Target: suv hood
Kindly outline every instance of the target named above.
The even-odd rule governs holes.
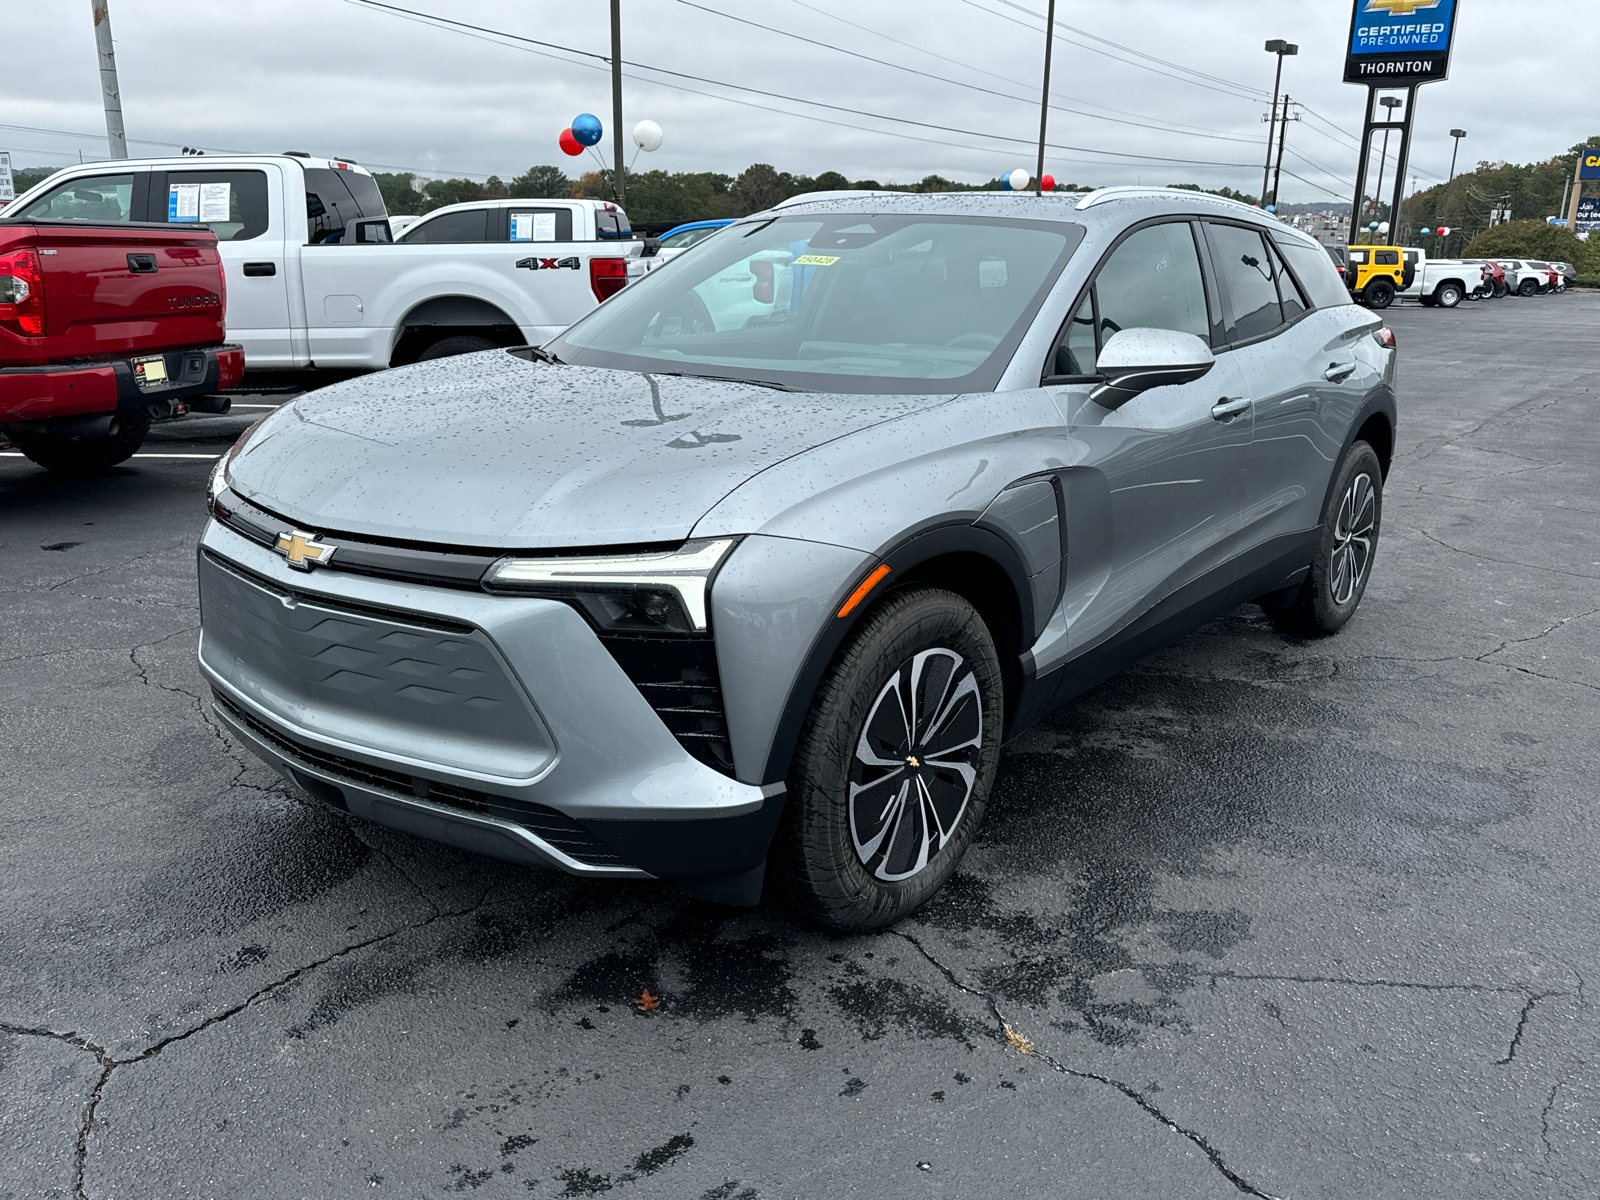
[[[533,362],[503,351],[490,351],[374,374],[312,393],[285,406],[249,433],[229,466],[230,486],[245,498],[319,533],[339,532],[442,545],[521,549],[678,541],[687,538],[697,520],[731,490],[766,468],[827,441],[946,402],[950,396],[787,393],[755,385]]]

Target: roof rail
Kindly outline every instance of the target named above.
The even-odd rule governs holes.
[[[1264,215],[1270,215],[1258,206],[1205,192],[1194,192],[1186,189],[1150,186],[1118,185],[1096,189],[1079,200],[1075,207],[1080,211],[1108,201],[1125,198],[1180,195],[1201,196],[1218,203],[1232,205]]]

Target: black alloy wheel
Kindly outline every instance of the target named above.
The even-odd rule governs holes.
[[[1341,460],[1327,498],[1309,575],[1287,603],[1263,598],[1260,603],[1267,616],[1284,630],[1310,636],[1323,636],[1337,632],[1354,616],[1369,580],[1381,529],[1384,480],[1378,455],[1367,442],[1358,440],[1353,443]]]
[[[840,930],[864,931],[889,925],[927,901],[956,869],[980,822],[997,768],[1003,712],[1003,689],[998,657],[988,630],[973,607],[954,593],[930,587],[914,587],[890,594],[853,632],[816,694],[791,770],[788,799],[773,853],[781,869],[780,882],[800,910],[821,923]]]
[[[1397,293],[1393,282],[1387,279],[1377,279],[1368,283],[1363,293],[1363,300],[1367,307],[1378,310],[1387,309],[1392,303]]]
[[[1521,281],[1518,286],[1517,291],[1520,296],[1527,297],[1537,294],[1540,290],[1539,284],[1532,277]]]

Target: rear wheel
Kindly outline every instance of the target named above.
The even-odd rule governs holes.
[[[986,626],[971,605],[953,593],[927,586],[892,594],[857,628],[818,690],[800,740],[789,782],[789,797],[773,852],[795,905],[817,921],[840,930],[857,931],[883,927],[913,911],[942,886],[962,858],[981,819],[997,766],[1003,713],[1003,691],[998,656]]]
[[[1437,305],[1444,308],[1452,308],[1460,304],[1463,298],[1463,290],[1461,286],[1453,282],[1446,282],[1438,287],[1435,292],[1434,300]]]
[[[1530,279],[1523,279],[1518,286],[1517,291],[1520,296],[1527,297],[1537,294],[1540,290],[1539,285],[1536,280]]]
[[[1379,459],[1368,442],[1355,441],[1342,459],[1324,509],[1310,574],[1287,604],[1262,604],[1264,611],[1279,626],[1293,632],[1315,636],[1335,633],[1354,616],[1367,584],[1381,528],[1383,478]]]
[[[495,348],[496,343],[482,337],[471,335],[454,335],[435,341],[418,355],[418,362],[463,354],[478,352]]]
[[[88,476],[102,473],[132,456],[144,442],[151,424],[150,414],[144,408],[118,413],[119,427],[116,434],[108,436],[72,436],[60,434],[34,434],[18,432],[10,435],[24,455],[45,469],[65,475]]]
[[[1369,308],[1381,310],[1389,307],[1395,298],[1396,290],[1392,281],[1385,279],[1378,279],[1370,282],[1363,291],[1363,301]]]

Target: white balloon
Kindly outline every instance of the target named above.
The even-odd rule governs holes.
[[[1008,179],[1014,191],[1024,191],[1028,186],[1032,176],[1024,169],[1019,168],[1010,173]]]
[[[662,145],[664,138],[663,132],[659,124],[651,120],[642,120],[635,125],[632,136],[635,144],[642,150],[646,152],[653,152]]]
[[[1377,232],[1385,234],[1389,233],[1390,226],[1388,222],[1381,222]]]

